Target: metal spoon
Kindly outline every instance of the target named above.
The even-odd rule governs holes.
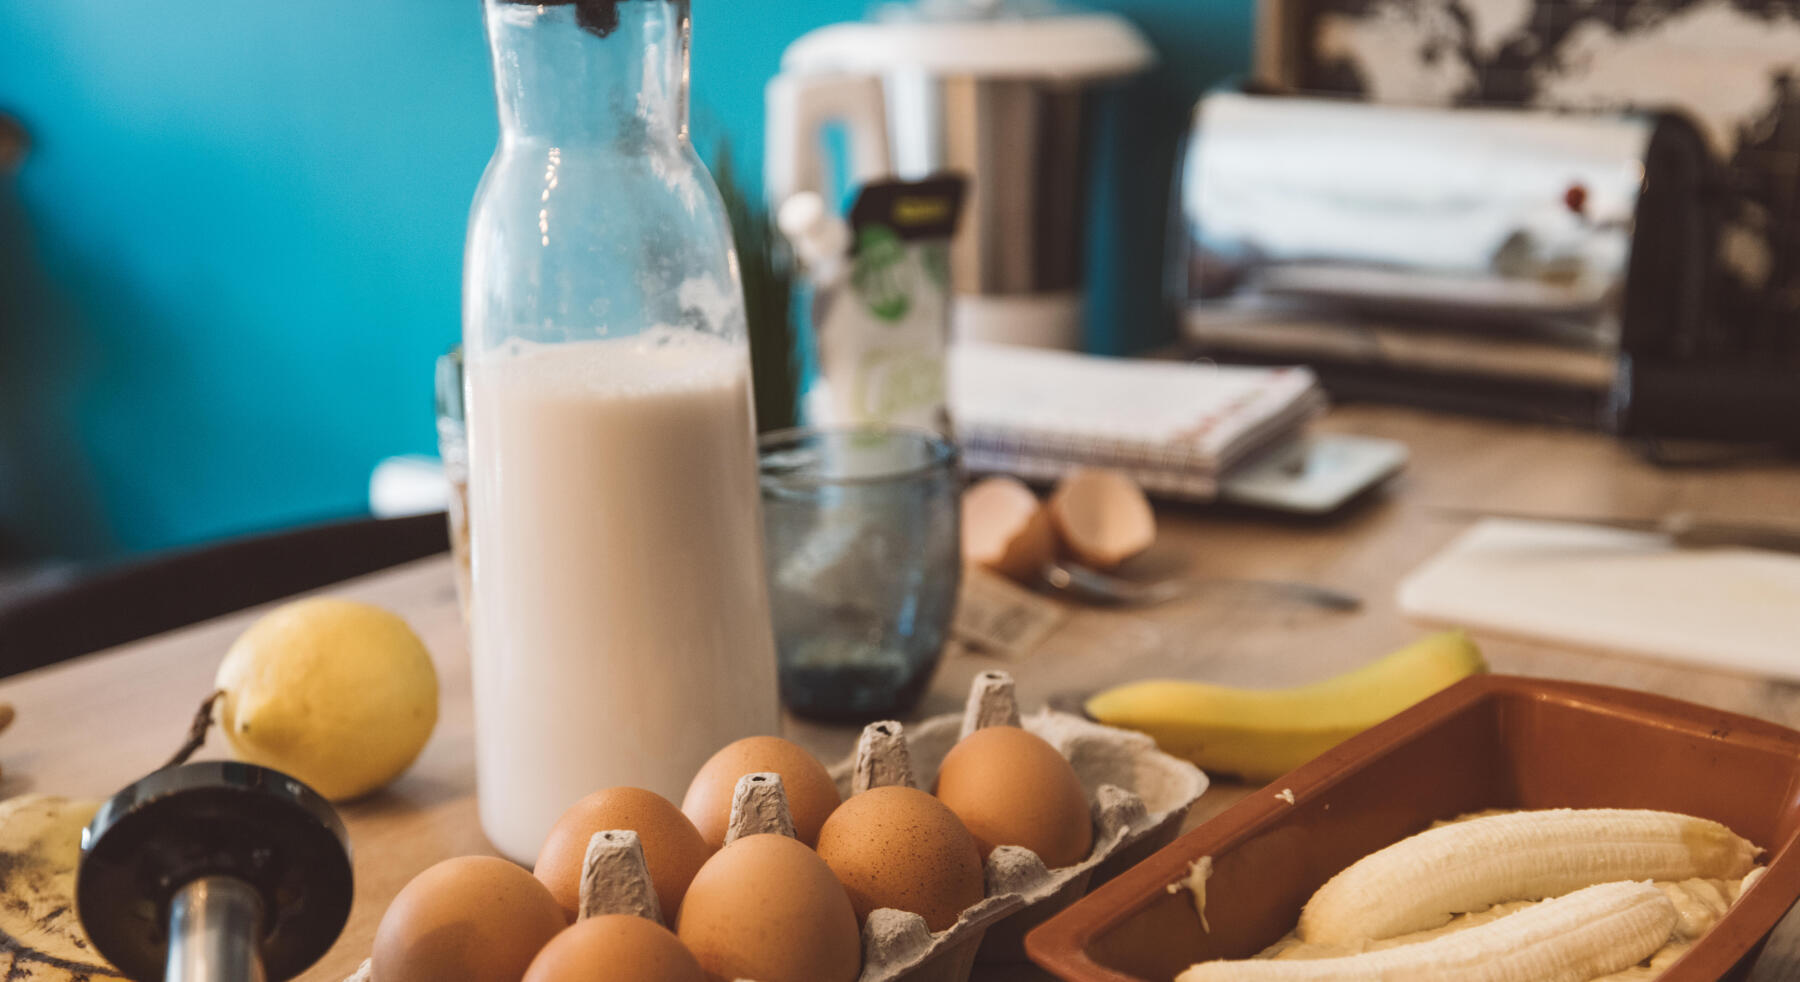
[[[1363,603],[1354,595],[1302,582],[1228,578],[1177,577],[1148,582],[1128,580],[1074,563],[1060,561],[1047,564],[1039,571],[1040,582],[1051,591],[1098,604],[1125,606],[1155,606],[1185,597],[1210,587],[1249,588],[1267,591],[1289,599],[1336,611],[1356,611]]]

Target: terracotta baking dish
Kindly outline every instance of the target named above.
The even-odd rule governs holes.
[[[1195,961],[1251,956],[1291,930],[1305,901],[1326,879],[1358,858],[1453,815],[1489,808],[1636,807],[1672,810],[1718,820],[1767,850],[1768,872],[1710,933],[1662,976],[1660,982],[1708,982],[1744,979],[1772,928],[1800,895],[1800,734],[1773,724],[1657,696],[1600,686],[1490,675],[1466,680],[1315,759],[1162,849],[1041,926],[1026,939],[1031,959],[1063,979],[1084,982],[1166,982]],[[1187,893],[1166,890],[1204,855],[1214,859],[1206,906],[1210,932],[1203,930]],[[1283,788],[1293,791],[1294,805],[1276,796]]]

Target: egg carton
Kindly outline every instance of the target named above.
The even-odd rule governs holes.
[[[869,726],[855,754],[829,770],[845,797],[872,786],[907,783],[930,790],[945,756],[964,735],[987,725],[1018,725],[1044,739],[1069,760],[1089,800],[1095,832],[1089,856],[1074,865],[1051,869],[1031,850],[1015,846],[996,847],[986,862],[986,896],[950,927],[933,935],[919,915],[893,910],[872,911],[864,927],[864,968],[858,982],[967,982],[976,963],[1024,961],[1023,935],[1100,884],[1173,840],[1190,807],[1208,788],[1207,776],[1190,762],[1162,753],[1147,735],[1094,723],[1079,716],[1046,709],[1021,719],[1009,674],[989,671],[975,678],[965,713],[935,716],[904,728],[890,721]],[[901,741],[904,753],[884,752],[883,743]]]
[[[906,727],[890,721],[867,726],[854,755],[829,769],[843,797],[874,787],[901,784],[931,789],[945,756],[964,735],[987,725],[1017,725],[1039,736],[1069,760],[1089,801],[1094,835],[1088,856],[1073,865],[1050,869],[1032,850],[1000,845],[985,859],[985,898],[963,911],[955,924],[934,934],[919,914],[885,908],[871,911],[862,927],[863,967],[857,982],[968,982],[977,963],[1024,961],[1024,934],[1089,891],[1175,839],[1187,811],[1209,786],[1207,776],[1191,763],[1160,752],[1149,737],[1048,709],[1020,718],[1010,675],[988,671],[975,678],[965,713],[935,716]],[[582,911],[630,913],[661,921],[635,832],[597,832],[583,861]],[[743,776],[734,790],[729,837],[759,833],[794,834],[781,777],[773,772]],[[344,982],[372,982],[369,960]]]

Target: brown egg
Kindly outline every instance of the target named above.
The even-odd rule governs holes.
[[[379,923],[372,950],[372,982],[519,982],[539,950],[568,925],[562,911],[545,886],[521,868],[500,858],[473,856],[445,860],[417,875],[394,899]]]
[[[761,982],[853,982],[861,971],[861,941],[857,919],[845,890],[819,855],[795,840],[782,835],[760,834],[740,838],[709,859],[693,880],[678,919],[677,934],[714,982],[751,979]]]
[[[1117,470],[1097,468],[1076,468],[1064,477],[1049,500],[1048,514],[1065,549],[1080,562],[1103,569],[1112,568],[1151,547],[1155,537],[1155,513],[1141,488],[1131,479]]]
[[[1085,858],[1092,844],[1090,806],[1071,764],[1050,743],[1016,726],[989,726],[976,731],[958,742],[944,758],[938,775],[935,796],[959,817],[976,840],[984,858],[997,845],[1017,845],[1033,850],[1051,869],[1070,865]]]
[[[884,907],[914,912],[922,916],[933,933],[954,925],[963,910],[984,898],[983,856],[975,840],[955,814],[933,796],[912,787],[877,787],[850,797],[828,818],[822,830],[817,851],[845,887],[860,922],[871,910]]]
[[[540,951],[524,976],[524,982],[677,982],[706,982],[706,977],[697,960],[668,929],[649,920],[631,915],[604,915],[583,920],[563,930]]]
[[[738,740],[715,753],[693,778],[682,805],[682,811],[691,819],[706,843],[716,850],[724,844],[736,781],[747,774],[772,771],[781,775],[797,838],[808,846],[815,845],[825,819],[842,801],[836,786],[823,765],[807,751],[792,742],[777,737],[757,736]]]
[[[695,873],[714,850],[706,844],[691,821],[668,800],[650,791],[628,787],[616,787],[589,794],[570,807],[551,830],[539,853],[533,874],[548,887],[571,921],[577,913],[582,865],[590,841],[595,833],[610,830],[637,831],[657,898],[665,919],[672,920]]]

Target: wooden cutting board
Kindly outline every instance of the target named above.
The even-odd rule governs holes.
[[[1402,612],[1419,620],[1465,626],[1470,630],[1590,649],[1633,654],[1761,676],[1800,681],[1800,556],[1746,549],[1677,550],[1658,535],[1577,525],[1489,519],[1479,522],[1399,583],[1398,600]]]

